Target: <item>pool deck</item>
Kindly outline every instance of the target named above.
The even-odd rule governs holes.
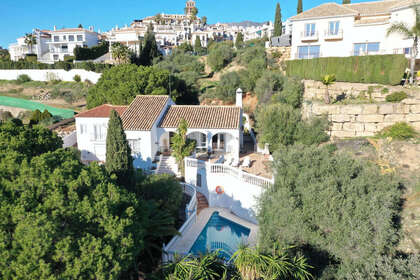
[[[219,212],[219,216],[226,218],[231,221],[246,227],[250,229],[250,233],[248,237],[248,245],[253,246],[257,244],[258,225],[249,222],[242,219],[231,213],[228,209],[222,208],[204,208],[197,217],[197,221],[189,228],[182,235],[172,246],[171,251],[177,252],[181,254],[188,254],[194,243],[214,212]]]

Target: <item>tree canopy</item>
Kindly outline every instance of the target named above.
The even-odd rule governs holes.
[[[144,42],[140,55],[139,60],[140,65],[147,66],[153,65],[153,61],[157,58],[161,58],[162,57],[162,53],[160,52],[158,48],[153,30],[153,26],[150,24],[145,35]]]
[[[180,104],[184,104],[196,99],[196,93],[188,91],[186,84],[181,80],[174,77],[170,77],[169,71],[155,67],[151,67],[137,66],[131,64],[119,65],[105,71],[95,86],[90,88],[87,95],[87,100],[88,108],[92,108],[107,103],[117,105],[129,105],[136,95],[167,95],[169,92],[169,85],[171,85],[171,96],[176,103]]]
[[[226,42],[222,42],[220,43],[216,43],[212,44],[210,48],[209,47],[208,63],[213,71],[219,71],[232,61],[234,54],[232,47],[227,43]]]
[[[309,261],[318,269],[317,274],[321,276],[323,268],[333,274],[334,279],[341,278],[346,273],[362,267],[368,263],[374,263],[379,256],[392,252],[398,240],[398,227],[395,220],[399,213],[401,191],[399,183],[393,177],[381,175],[379,168],[365,162],[353,159],[345,154],[334,154],[328,146],[320,147],[297,145],[287,148],[281,148],[274,155],[275,184],[263,193],[259,201],[260,244],[270,249],[273,242],[279,242],[281,246],[297,246],[298,250],[310,257]]]

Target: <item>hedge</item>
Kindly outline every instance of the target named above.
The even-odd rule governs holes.
[[[394,85],[399,84],[408,65],[408,61],[404,55],[371,55],[367,56],[337,57],[291,60],[286,62],[286,75],[290,77],[296,77],[301,79],[316,80],[320,81],[325,74],[335,74],[337,81],[360,83],[375,83],[389,85]]]
[[[0,61],[0,69],[15,69],[19,70],[24,69],[63,69],[67,71],[74,69],[83,69],[89,71],[93,71],[98,73],[102,73],[103,71],[112,67],[112,65],[106,64],[102,64],[90,62],[84,62],[76,63],[60,61],[56,63],[52,64],[47,64],[35,62],[21,61]]]
[[[93,60],[100,57],[105,54],[108,53],[109,49],[109,43],[106,41],[98,45],[90,48],[86,47],[81,47],[77,46],[74,50],[74,55],[76,60]]]

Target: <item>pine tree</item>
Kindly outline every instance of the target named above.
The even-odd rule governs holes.
[[[303,12],[303,5],[302,0],[298,0],[297,10],[297,14],[299,14]]]
[[[282,35],[282,19],[281,12],[280,3],[277,3],[275,16],[274,27],[274,31],[273,36],[277,37]]]
[[[342,3],[343,4],[350,4],[351,2],[351,0],[343,0]]]
[[[236,38],[235,45],[237,49],[238,47],[238,49],[243,47],[244,45],[244,38],[242,32],[239,32]]]
[[[153,26],[150,24],[147,31],[145,35],[145,42],[140,55],[139,61],[141,65],[145,66],[149,66],[153,64],[153,60],[158,57],[161,57],[162,55],[158,48],[153,30]]]
[[[117,176],[117,180],[118,184],[130,188],[134,178],[133,159],[131,156],[131,150],[128,144],[125,133],[123,129],[122,122],[118,114],[115,110],[112,110],[109,118],[106,142],[106,160],[105,167],[109,174],[114,174]]]

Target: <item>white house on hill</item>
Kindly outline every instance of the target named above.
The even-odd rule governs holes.
[[[75,116],[78,148],[81,152],[81,159],[86,162],[97,161],[104,162],[105,160],[107,126],[110,112],[113,108],[120,114],[127,139],[131,147],[135,168],[150,169],[157,154],[162,153],[170,153],[170,138],[176,131],[181,120],[185,119],[188,124],[187,136],[197,142],[196,153],[218,152],[222,154],[229,154],[238,159],[240,150],[243,141],[242,136],[242,92],[238,92],[238,106],[186,106],[176,105],[168,96],[138,95],[129,106],[102,105]]]
[[[397,34],[386,35],[388,29],[393,22],[403,22],[410,26],[414,25],[415,19],[415,15],[412,8],[414,4],[419,4],[419,0],[384,0],[379,1],[350,4],[338,4],[334,2],[326,3],[297,15],[289,19],[292,24],[292,59],[301,59],[321,57],[341,57],[374,54],[410,54],[413,41]]]

